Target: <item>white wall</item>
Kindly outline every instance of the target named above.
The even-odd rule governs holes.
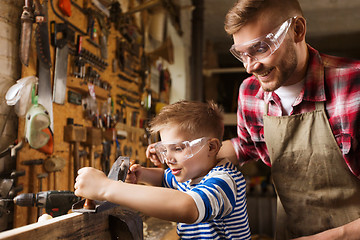
[[[167,25],[168,34],[171,38],[173,43],[174,49],[174,64],[168,66],[171,76],[172,82],[170,92],[170,103],[173,103],[179,100],[190,99],[190,93],[189,89],[190,83],[190,66],[191,44],[191,19],[192,15],[191,0],[182,1],[182,6],[187,6],[182,8],[181,13],[181,26],[183,33],[180,37],[171,23],[169,17]]]
[[[20,0],[15,0],[13,1],[7,0],[2,2],[1,6],[2,10],[0,13],[0,57],[0,127],[0,152],[6,148],[11,144],[12,144],[17,137],[17,118],[13,111],[13,108],[8,106],[5,101],[5,95],[7,91],[21,76],[21,64],[19,58],[19,54],[20,14],[21,16],[23,2]],[[4,159],[0,163],[0,174],[4,167]]]

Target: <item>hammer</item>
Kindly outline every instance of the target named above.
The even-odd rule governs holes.
[[[64,141],[68,142],[74,145],[73,156],[74,161],[73,166],[74,166],[73,173],[74,181],[76,177],[77,175],[77,171],[81,168],[80,163],[79,148],[80,142],[85,142],[86,140],[86,129],[85,127],[71,124],[69,124],[64,127]]]
[[[55,190],[57,189],[57,185],[56,172],[58,172],[62,170],[65,167],[66,163],[64,158],[57,156],[51,156],[51,157],[45,160],[43,164],[44,169],[49,173],[53,173],[54,183],[53,189]]]
[[[100,128],[88,127],[86,129],[86,138],[85,145],[89,147],[90,163],[90,167],[95,167],[95,155],[94,150],[95,146],[101,145],[102,141],[102,132]]]
[[[42,165],[44,161],[44,159],[34,159],[30,160],[25,160],[21,162],[21,165],[29,166],[29,170],[28,174],[29,178],[29,191],[35,191],[33,181],[33,176],[35,173],[35,166],[38,165]]]

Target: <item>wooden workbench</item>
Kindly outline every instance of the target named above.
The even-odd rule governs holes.
[[[26,239],[49,240],[59,239],[76,240],[90,240],[99,239],[104,240],[117,238],[112,238],[112,234],[115,234],[115,228],[117,236],[121,235],[123,239],[143,239],[143,226],[141,217],[137,213],[119,206],[99,213],[71,213],[41,222],[31,224],[11,230],[0,233],[0,239],[5,240],[22,240]]]
[[[31,224],[11,230],[0,233],[0,239],[5,240],[22,240],[26,239],[49,240],[57,239],[78,240],[92,240],[96,239],[105,240],[109,239],[136,240],[179,240],[176,230],[176,223],[171,222],[151,217],[142,216],[128,209],[119,206],[100,213],[71,213],[41,222]],[[116,236],[122,235],[118,238],[115,238],[113,228],[116,228]]]

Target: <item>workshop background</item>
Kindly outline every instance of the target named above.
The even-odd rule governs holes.
[[[59,210],[46,209],[14,205],[11,199],[25,193],[33,193],[35,199],[40,192],[59,190],[69,193],[73,192],[74,177],[77,169],[84,166],[93,166],[107,172],[117,156],[128,156],[132,160],[147,166],[152,165],[145,157],[145,150],[148,144],[158,140],[147,132],[147,123],[163,106],[181,99],[206,100],[212,99],[223,106],[226,112],[225,118],[226,126],[225,139],[236,136],[236,104],[238,87],[247,75],[242,65],[228,52],[233,40],[223,31],[224,16],[234,0],[77,0],[0,0],[1,5],[0,14],[0,97],[0,232],[36,222],[39,215],[47,211],[58,214]],[[308,25],[307,41],[320,52],[360,59],[360,2],[356,0],[300,0]],[[275,213],[275,199],[269,179],[269,170],[263,164],[255,163],[241,169],[248,180],[248,203],[249,217],[252,233],[272,236]],[[43,105],[47,111],[36,109],[39,104]],[[39,127],[41,134],[30,130]],[[36,120],[46,124],[38,127]]]

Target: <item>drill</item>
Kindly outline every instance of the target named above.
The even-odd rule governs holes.
[[[54,190],[50,191],[45,191],[37,193],[27,193],[21,194],[15,197],[13,201],[16,205],[21,206],[31,207],[35,206],[39,208],[45,208],[46,213],[54,217],[60,216],[66,214],[71,209],[73,204],[80,201],[80,197],[76,196],[73,192],[69,191]]]

